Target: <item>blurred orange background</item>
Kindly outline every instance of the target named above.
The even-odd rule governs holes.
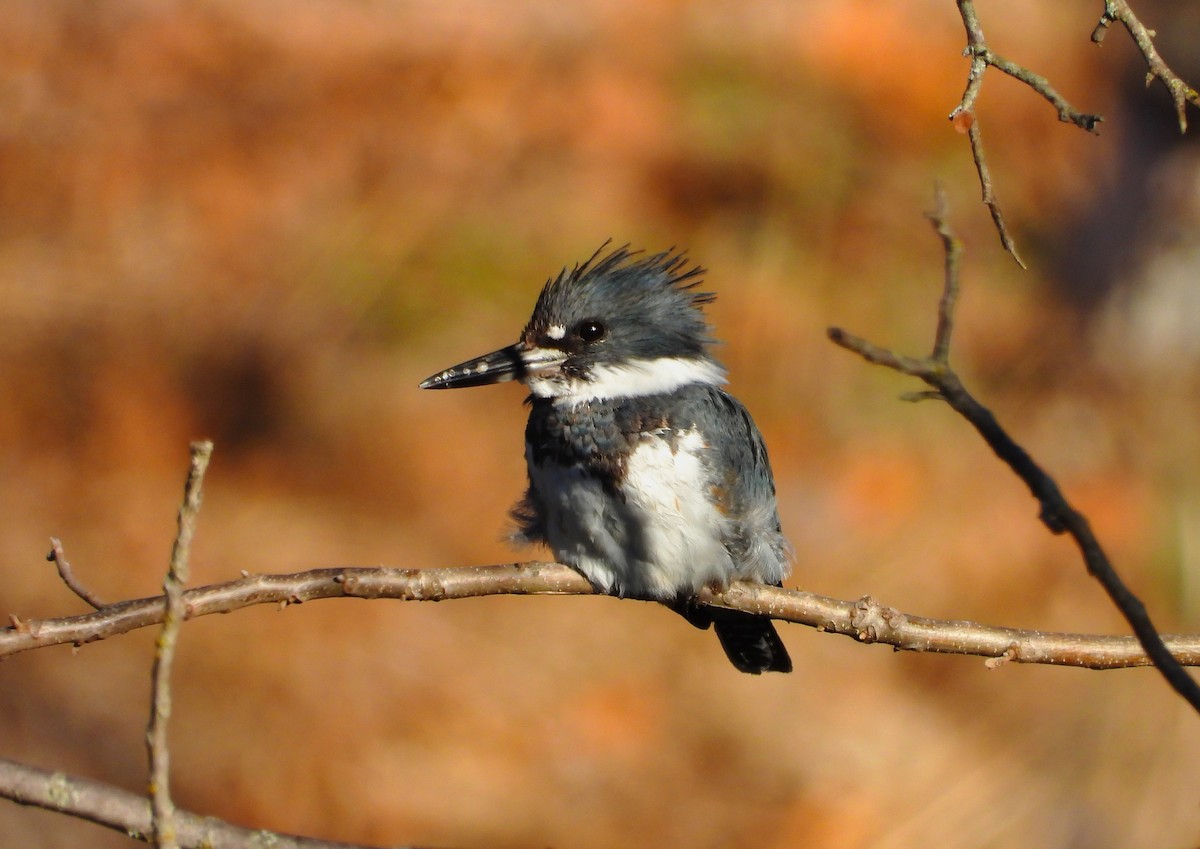
[[[1089,43],[1099,6],[1023,0],[980,11],[993,48],[1047,76],[1077,108],[1106,116],[1098,138],[1061,124],[1041,98],[992,70],[978,108],[1000,198],[1029,269],[1023,272],[998,248],[964,140],[946,120],[966,81],[962,26],[948,0],[776,2],[445,2],[9,0],[0,30],[0,610],[28,619],[82,612],[43,557],[57,535],[83,582],[107,600],[156,594],[167,562],[190,438],[216,441],[193,557],[193,584],[332,565],[453,566],[541,557],[505,544],[505,512],[524,487],[520,387],[422,394],[417,381],[447,365],[514,341],[544,280],[611,238],[647,248],[686,247],[720,297],[711,310],[735,392],[755,414],[772,452],[784,525],[797,551],[792,585],[848,599],[867,594],[912,613],[1042,629],[1118,633],[1126,630],[1068,541],[1047,533],[1027,492],[962,421],[936,403],[902,404],[913,383],[862,363],[825,341],[831,323],[914,354],[930,346],[941,273],[941,250],[923,215],[940,180],[968,249],[954,355],[966,381],[1087,513],[1115,563],[1167,631],[1200,629],[1200,227],[1200,161],[1122,30]],[[347,841],[444,846],[1185,847],[1200,839],[1200,722],[1151,670],[987,669],[979,658],[906,655],[783,624],[796,673],[758,678],[734,673],[713,639],[656,606],[598,598],[506,597],[430,605],[340,600],[194,620],[182,630],[172,725],[174,792],[181,807],[248,825]],[[2,665],[0,754],[141,790],[152,631],[91,645],[19,654]],[[1,842],[25,847],[128,846],[127,838],[48,813],[0,803]],[[1167,60],[1196,84],[1200,22],[1192,4],[1138,3]]]

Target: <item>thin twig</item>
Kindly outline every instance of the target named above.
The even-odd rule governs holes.
[[[1004,250],[1009,253],[1017,264],[1023,269],[1028,268],[1017,251],[1014,241],[1008,229],[1004,215],[994,190],[990,170],[983,147],[982,132],[977,119],[973,115],[967,131],[972,157],[977,170],[982,193],[981,200],[988,209]]]
[[[980,92],[987,67],[986,56],[986,42],[972,0],[957,0],[958,9],[966,31],[968,45],[963,54],[971,58],[967,83],[959,103],[948,117],[959,131],[967,134],[980,183],[983,202],[988,208],[1003,247],[1022,268],[1026,267],[1016,250],[1015,244],[1010,234],[1001,208],[995,194],[983,145],[981,128],[974,108],[975,102]]]
[[[1176,75],[1160,56],[1153,42],[1154,33],[1146,28],[1137,17],[1126,0],[1105,0],[1103,13],[1090,39],[1097,45],[1102,44],[1110,24],[1115,21],[1121,22],[1130,34],[1147,64],[1146,84],[1150,85],[1154,79],[1159,79],[1168,90],[1175,106],[1179,126],[1182,134],[1187,130],[1186,106],[1189,102],[1195,106],[1200,106],[1200,94]]]
[[[1015,650],[1014,662],[1106,669],[1146,666],[1150,662],[1136,640],[1130,636],[1053,633],[923,617],[897,612],[868,597],[847,601],[801,591],[736,582],[724,593],[701,592],[702,601],[848,636],[862,642],[878,642],[900,650],[960,654],[996,658]],[[187,618],[229,612],[253,605],[270,604],[282,607],[328,598],[393,599],[407,601],[441,601],[497,595],[592,595],[595,591],[586,579],[565,565],[543,562],[437,569],[329,568],[291,574],[249,575],[234,581],[189,590],[183,595]],[[116,603],[94,613],[58,619],[22,621],[19,626],[0,630],[0,657],[52,645],[81,645],[160,623],[165,604],[162,596]],[[1181,663],[1200,667],[1200,635],[1173,635],[1165,638]],[[868,612],[887,610],[886,617]]]
[[[148,750],[150,775],[149,786],[154,842],[162,849],[175,849],[179,846],[175,820],[175,809],[170,795],[169,782],[170,756],[167,735],[167,726],[171,711],[170,677],[179,630],[186,614],[184,595],[187,580],[190,546],[194,535],[196,518],[200,505],[203,479],[213,448],[211,441],[193,442],[190,447],[190,469],[185,485],[183,500],[178,512],[178,529],[172,550],[170,563],[163,583],[165,603],[152,672],[152,702],[146,738]]]
[[[146,843],[153,843],[154,825],[150,802],[145,797],[114,786],[88,779],[45,770],[0,758],[0,797],[25,805],[65,814],[109,828]],[[212,817],[204,817],[176,808],[174,815],[177,840],[180,846],[197,849],[248,849],[252,847],[271,847],[275,849],[370,849],[361,845],[332,842],[268,831],[243,828]]]
[[[934,346],[931,355],[932,359],[937,362],[948,362],[950,341],[953,328],[953,318],[959,290],[959,263],[963,250],[963,245],[946,224],[947,199],[944,191],[940,185],[935,188],[935,206],[933,211],[926,214],[942,241],[945,258],[943,292],[939,302]]]
[[[947,357],[909,358],[879,347],[837,328],[829,328],[831,341],[871,362],[920,378],[976,429],[992,449],[1025,483],[1041,506],[1041,519],[1053,533],[1069,533],[1080,550],[1089,573],[1098,580],[1130,625],[1145,653],[1175,690],[1200,713],[1200,685],[1184,670],[1154,626],[1144,605],[1119,577],[1084,516],[1071,506],[1054,481],[1000,425],[992,413],[968,392],[948,363],[948,341],[953,317],[946,313],[939,315],[939,340],[934,347]],[[941,211],[930,216],[947,252],[947,272],[942,301],[953,303],[952,289],[957,289],[957,259],[952,263],[949,254],[955,251],[956,239],[947,238],[948,227],[944,219],[944,205],[939,204]]]
[[[986,63],[1022,82],[1046,99],[1056,110],[1060,121],[1070,123],[1095,135],[1100,134],[1096,126],[1104,120],[1102,115],[1077,111],[1064,97],[1062,97],[1047,79],[1016,63],[1004,58],[988,48],[982,48],[982,58]]]
[[[60,578],[73,593],[94,608],[99,609],[105,606],[105,602],[91,592],[79,582],[66,558],[61,542],[58,538],[51,537],[52,548],[46,559],[55,564]]]

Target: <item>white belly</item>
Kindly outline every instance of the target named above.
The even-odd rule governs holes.
[[[546,510],[545,525],[548,542],[557,559],[575,567],[605,592],[667,598],[690,594],[709,583],[725,584],[733,577],[734,565],[722,542],[727,519],[714,507],[698,453],[707,450],[701,437],[693,431],[679,435],[676,452],[667,440],[655,437],[645,440],[628,459],[627,471],[620,487],[624,500],[606,491],[600,481],[578,470],[547,463],[531,468],[531,478]]]

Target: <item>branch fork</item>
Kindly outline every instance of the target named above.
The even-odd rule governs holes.
[[[1054,107],[1060,121],[1072,124],[1092,134],[1098,134],[1098,124],[1104,120],[1102,115],[1077,111],[1051,84],[1048,79],[998,54],[988,46],[973,0],[955,0],[968,42],[961,55],[970,59],[967,81],[960,101],[948,116],[957,131],[967,134],[982,193],[982,201],[988,209],[1003,247],[1022,268],[1026,267],[1017,251],[995,192],[983,145],[982,130],[974,108],[987,68],[993,67],[1019,81],[1041,96]],[[1153,42],[1155,33],[1144,26],[1134,13],[1127,0],[1104,0],[1104,10],[1090,38],[1096,45],[1101,44],[1111,24],[1118,21],[1124,25],[1147,63],[1146,86],[1159,79],[1168,90],[1174,104],[1181,133],[1187,130],[1186,105],[1200,106],[1200,93],[1175,74],[1162,58]]]
[[[945,196],[937,190],[935,208],[928,216],[943,244],[945,256],[943,289],[938,309],[938,321],[932,353],[926,357],[908,357],[873,344],[834,326],[827,331],[832,342],[861,356],[865,360],[923,380],[931,389],[918,397],[935,397],[944,401],[975,428],[1001,460],[1017,474],[1040,504],[1040,520],[1055,534],[1069,534],[1081,552],[1088,572],[1098,580],[1130,625],[1142,648],[1170,685],[1200,713],[1200,686],[1183,668],[1153,624],[1144,605],[1119,577],[1084,516],[1070,504],[1056,483],[1002,427],[993,414],[969,393],[948,361],[959,283],[959,266],[963,246],[947,225]],[[1011,660],[1024,660],[1018,651],[1003,653]]]

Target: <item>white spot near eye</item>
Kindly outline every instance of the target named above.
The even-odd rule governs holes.
[[[486,373],[489,368],[489,364],[486,362],[481,362],[476,368],[476,372],[480,374]]]
[[[559,324],[561,325],[553,325],[548,328],[546,332],[547,337],[554,340],[562,340],[566,334],[566,326]]]

